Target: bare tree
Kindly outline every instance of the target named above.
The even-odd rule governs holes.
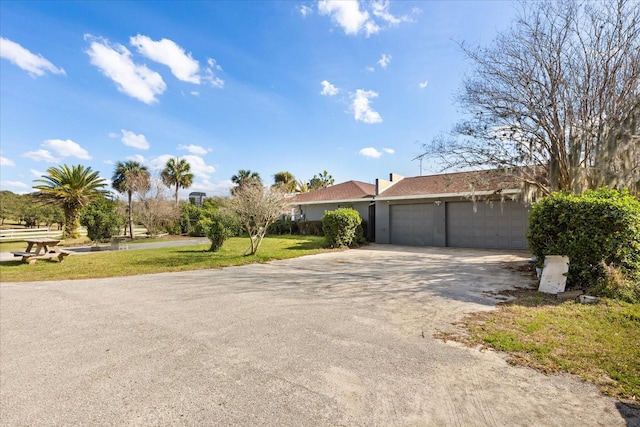
[[[475,167],[504,169],[518,175],[524,183],[544,194],[557,190],[578,192],[602,186],[617,188],[627,187],[637,193],[640,188],[640,11],[636,1],[586,2],[565,1],[523,2],[518,18],[510,30],[498,36],[491,46],[486,48],[461,47],[475,65],[474,71],[465,81],[458,100],[468,117],[456,125],[450,134],[441,136],[425,146],[426,154],[440,159],[446,169]]]
[[[250,246],[245,253],[245,255],[252,255],[256,253],[260,246],[269,226],[282,215],[286,213],[287,209],[285,194],[282,190],[275,187],[265,187],[261,184],[255,181],[236,188],[231,204],[231,207],[237,214],[243,227],[250,237],[251,242]]]
[[[139,193],[135,215],[136,221],[144,226],[147,230],[150,236],[154,236],[158,235],[162,227],[180,218],[180,210],[166,195],[166,189],[161,179],[152,179],[146,193]]]

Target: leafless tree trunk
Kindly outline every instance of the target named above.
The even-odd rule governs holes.
[[[425,146],[426,153],[441,160],[446,168],[504,168],[518,175],[522,182],[544,194],[558,189],[579,193],[586,189],[607,186],[614,188],[628,187],[637,193],[640,181],[640,9],[637,2],[624,0],[613,2],[582,2],[568,1],[522,2],[520,16],[509,31],[499,35],[489,48],[460,47],[476,65],[473,74],[466,79],[458,99],[467,116],[455,126],[451,134],[441,136]]]

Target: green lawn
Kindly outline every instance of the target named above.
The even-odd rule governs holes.
[[[280,236],[265,238],[260,249],[256,255],[246,257],[242,255],[249,245],[248,237],[230,238],[219,252],[207,252],[208,244],[155,249],[132,249],[121,251],[104,251],[82,255],[77,254],[66,257],[64,262],[41,260],[32,265],[19,261],[0,262],[0,277],[3,282],[14,281],[64,280],[123,276],[154,273],[217,268],[255,263],[261,263],[277,259],[285,259],[324,252],[323,246],[325,242],[323,237],[311,236]]]
[[[509,353],[509,362],[529,366],[547,373],[568,372],[579,376],[598,385],[605,393],[637,404],[640,399],[640,304],[630,304],[605,299],[594,305],[584,305],[573,301],[559,302],[555,298],[534,292],[529,292],[514,302],[501,305],[496,311],[471,315],[465,321],[469,335],[464,337],[457,337],[471,344],[480,344]]]

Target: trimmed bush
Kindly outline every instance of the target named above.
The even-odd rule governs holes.
[[[630,282],[640,301],[640,202],[626,191],[620,192],[614,190],[602,189],[597,191],[588,191],[580,195],[561,193],[555,193],[534,204],[530,216],[528,238],[530,248],[541,264],[546,255],[566,255],[570,260],[567,285],[580,288],[607,296],[628,295],[622,299],[628,299]],[[622,294],[615,289],[625,289]]]
[[[362,238],[362,230],[360,227],[362,220],[358,212],[351,208],[343,208],[332,211],[327,211],[322,219],[322,223],[323,231],[329,247],[340,247],[356,245]]]

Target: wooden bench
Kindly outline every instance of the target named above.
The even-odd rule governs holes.
[[[50,259],[57,258],[61,263],[66,256],[70,255],[70,252],[63,250],[58,251],[51,251],[51,252],[39,255],[34,252],[30,252],[22,251],[12,252],[14,256],[18,257],[18,256],[22,257],[22,261],[27,261],[30,265],[34,264],[38,260]]]

